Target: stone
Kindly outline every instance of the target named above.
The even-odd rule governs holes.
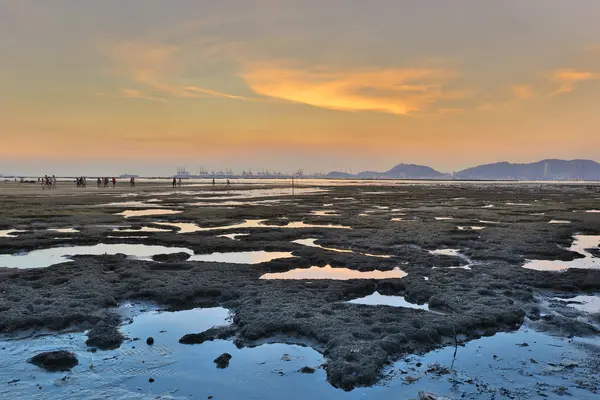
[[[229,353],[224,353],[218,357],[214,360],[214,362],[217,366],[217,368],[222,369],[227,368],[232,357]]]
[[[86,345],[99,348],[105,350],[119,348],[124,339],[124,337],[119,330],[119,326],[111,324],[101,319],[89,332],[87,341],[86,339]]]
[[[74,353],[63,350],[55,351],[40,353],[27,361],[39,367],[52,372],[58,371],[62,372],[65,371],[69,371],[79,363]]]

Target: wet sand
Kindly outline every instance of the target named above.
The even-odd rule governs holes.
[[[600,292],[600,269],[571,269],[561,272],[531,270],[521,267],[529,260],[573,260],[582,256],[569,250],[575,234],[600,235],[600,214],[586,211],[597,209],[600,202],[600,185],[485,184],[469,183],[431,185],[315,187],[324,191],[293,196],[290,187],[280,187],[281,195],[272,196],[273,186],[193,187],[173,188],[155,183],[138,183],[134,189],[124,184],[116,188],[78,187],[63,182],[54,190],[43,190],[37,185],[0,182],[0,230],[20,230],[0,238],[2,254],[13,254],[61,246],[90,246],[100,244],[144,244],[188,249],[198,255],[233,252],[290,252],[295,256],[252,265],[178,260],[158,262],[119,255],[74,255],[69,262],[38,269],[0,268],[0,332],[10,336],[34,329],[88,329],[105,318],[112,308],[129,301],[151,301],[171,310],[221,306],[233,312],[233,342],[241,348],[259,343],[292,341],[310,346],[324,355],[327,378],[332,385],[346,390],[379,382],[385,366],[409,354],[422,354],[453,342],[456,335],[462,341],[519,329],[524,323],[564,337],[598,335],[599,316],[572,308],[564,312],[554,312],[561,305],[543,299]],[[260,276],[326,265],[358,271],[392,271],[397,267],[408,274],[401,279],[299,280],[260,280]],[[375,293],[404,297],[409,303],[428,304],[429,310],[356,304],[346,302]],[[190,223],[206,228],[240,224],[247,220],[266,220],[257,226],[239,227],[226,233],[249,234],[230,240],[221,229],[181,233],[157,222]],[[132,206],[114,204],[128,201],[157,204],[178,214],[133,216],[126,218],[119,214]],[[152,227],[168,231],[145,231],[142,238],[116,229]],[[226,202],[231,197],[237,205],[197,206],[198,201]],[[498,222],[477,230],[459,230],[457,226],[482,226],[481,220]],[[305,246],[292,241],[316,238],[320,247]],[[436,254],[441,249],[459,249],[461,256]],[[290,229],[285,226],[295,222],[317,225]],[[246,202],[240,190],[256,189]],[[550,220],[569,220],[570,224],[550,224]],[[51,231],[73,227],[80,232]],[[326,225],[347,226],[352,229],[337,229]],[[372,254],[392,256],[376,258]],[[409,221],[395,221],[399,216]],[[318,211],[335,210],[335,214]],[[454,268],[469,265],[470,269]]]

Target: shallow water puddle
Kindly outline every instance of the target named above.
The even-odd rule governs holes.
[[[572,221],[564,220],[552,220],[548,222],[550,223],[548,224],[570,224],[571,222]]]
[[[585,249],[598,248],[600,241],[600,235],[575,235],[574,240],[569,250],[579,253],[585,256],[585,258],[581,258],[570,261],[546,260],[529,260],[521,267],[541,271],[562,271],[570,268],[589,269],[600,269],[600,259],[589,252]]]
[[[492,208],[496,207],[492,204],[487,204],[489,205],[482,206],[482,208]]]
[[[600,313],[600,296],[584,295],[574,296],[576,297],[566,298],[559,298],[557,297],[552,299],[558,301],[565,302],[568,307],[571,307],[583,312],[592,313]]]
[[[528,203],[518,203],[512,202],[508,202],[504,204],[507,204],[505,205],[518,206],[532,206],[532,204]]]
[[[222,237],[227,238],[233,240],[239,240],[238,237],[248,236],[251,234],[243,233],[234,233],[230,234],[226,234],[216,236],[218,237]]]
[[[214,262],[224,263],[243,264],[257,264],[271,261],[275,259],[294,258],[291,252],[278,252],[256,251],[247,251],[245,252],[213,253],[209,254],[195,255],[188,259],[191,261]]]
[[[318,210],[314,210],[316,211],[311,211],[311,215],[318,216],[339,216],[339,214],[334,210],[328,211]]]
[[[144,226],[138,229],[132,228],[119,228],[113,229],[113,232],[122,232],[135,233],[140,232],[138,233],[147,232],[170,232],[170,230],[168,229],[164,229],[152,227]],[[161,223],[157,223],[155,224],[159,224]]]
[[[260,205],[268,206],[271,205],[286,201],[287,200],[281,199],[260,200],[248,201],[228,200],[219,202],[215,202],[210,199],[212,201],[190,203],[187,205],[200,207],[205,206],[215,207],[228,206],[232,207],[235,206]]]
[[[165,215],[169,215],[181,213],[182,211],[173,210],[167,209],[146,209],[142,210],[126,210],[120,213],[114,215],[121,215],[125,218],[145,216]]]
[[[311,279],[317,280],[326,279],[339,280],[362,279],[380,279],[403,278],[408,274],[397,267],[390,271],[380,271],[376,270],[372,271],[364,272],[343,268],[333,267],[328,265],[324,267],[315,266],[308,268],[299,268],[280,273],[268,273],[261,276],[260,279],[302,280]]]
[[[206,228],[202,228],[197,225],[198,224],[192,223],[181,223],[183,222],[178,223],[172,222],[173,223],[160,222],[156,222],[157,225],[159,225],[177,228],[178,229],[177,233],[180,234],[188,233],[192,233],[200,231],[207,230]]]
[[[435,255],[440,255],[457,257],[462,259],[469,264],[465,266],[456,266],[444,267],[442,268],[434,266],[432,269],[458,269],[471,270],[471,260],[457,249],[438,249],[429,251],[430,254]]]
[[[26,232],[22,230],[12,229],[8,229],[10,230],[0,230],[0,237],[16,237],[15,233]]]
[[[596,209],[592,210],[586,210],[587,213],[600,213],[600,210],[595,210]]]
[[[52,231],[60,233],[78,233],[81,231],[73,228],[53,228],[47,230]]]
[[[349,303],[367,305],[384,305],[396,307],[408,308],[425,310],[429,310],[428,304],[420,305],[408,302],[404,297],[400,296],[393,296],[383,295],[376,291],[372,294],[361,298],[354,299],[347,302]]]
[[[185,334],[202,332],[214,326],[228,325],[230,321],[229,311],[220,307],[176,312],[135,312],[131,323],[120,328],[126,336],[142,340],[126,341],[119,349],[90,353],[84,343],[86,336],[82,333],[41,336],[24,340],[0,341],[0,379],[5,383],[0,386],[0,398],[57,400],[72,399],[169,399],[173,400],[214,398],[219,399],[279,399],[283,396],[290,400],[312,398],[353,399],[365,389],[358,389],[352,395],[327,384],[325,371],[318,367],[325,362],[321,354],[308,347],[284,344],[266,344],[251,348],[237,348],[232,341],[218,340],[206,342],[201,345],[184,345],[177,341]],[[76,353],[79,363],[71,372],[49,373],[25,361],[41,351],[62,349]],[[213,360],[223,353],[233,355],[227,369],[217,369]],[[317,370],[314,374],[302,374],[297,370],[309,365]],[[150,346],[144,342],[147,337],[154,337],[154,345]]]
[[[150,208],[159,208],[164,206],[158,204],[154,204],[141,201],[125,201],[123,202],[115,202],[103,204],[95,205],[98,207],[129,207]],[[155,199],[154,198],[152,202],[156,202],[161,200]]]
[[[408,219],[401,217],[395,217],[390,219],[392,220],[390,221],[397,222],[405,222],[416,221],[416,219]]]
[[[485,337],[471,341],[457,348],[456,357],[454,347],[450,346],[427,353],[422,356],[412,356],[387,368],[385,372],[391,381],[389,385],[407,393],[403,398],[418,398],[418,391],[432,392],[453,399],[463,398],[472,399],[530,399],[549,398],[553,399],[568,398],[587,400],[597,399],[598,395],[592,392],[597,383],[597,375],[589,361],[593,353],[586,349],[593,348],[597,351],[600,344],[599,338],[585,339],[575,339],[571,344],[568,339],[553,336],[522,327],[518,332],[498,333],[491,337]],[[407,375],[419,380],[409,385]],[[404,381],[403,388],[396,380]],[[453,364],[455,371],[450,370]],[[567,392],[567,396],[559,394]]]
[[[482,230],[486,228],[483,226],[457,226],[457,229],[460,230]]]
[[[19,253],[14,255],[4,254],[0,254],[0,267],[28,269],[31,268],[43,268],[59,263],[70,262],[69,256],[82,255],[107,255],[124,254],[135,258],[148,259],[153,256],[159,254],[168,254],[182,252],[193,254],[193,251],[186,248],[144,245],[140,244],[99,244],[92,246],[74,246],[60,247],[36,250],[26,253]]]
[[[351,249],[343,249],[324,247],[315,243],[319,239],[313,238],[309,238],[307,239],[300,239],[292,241],[292,243],[296,243],[304,246],[318,248],[325,250],[344,253],[354,253],[363,255],[371,257],[382,258],[391,258],[391,255],[378,255],[350,250]]]
[[[440,221],[451,220],[455,218],[451,217],[435,217],[435,220]]]
[[[285,225],[281,226],[265,225],[266,227],[273,228],[299,229],[304,228],[320,228],[343,229],[353,229],[349,226],[347,226],[332,224],[314,224],[306,223],[302,221],[295,222],[291,222]]]
[[[203,332],[211,327],[228,324],[230,319],[227,309],[213,308],[174,312],[140,312],[140,306],[133,306],[131,324],[121,326],[127,336],[141,340],[125,342],[119,349],[94,353],[88,351],[83,333],[43,335],[21,340],[0,340],[0,388],[0,399],[117,399],[121,400],[164,399],[233,399],[274,400],[284,398],[290,400],[320,399],[339,400],[418,398],[418,391],[430,391],[453,398],[537,398],[541,395],[560,398],[552,392],[566,386],[571,398],[585,400],[597,399],[597,395],[583,387],[593,387],[597,380],[596,371],[592,369],[590,348],[598,348],[600,340],[596,338],[567,340],[523,328],[513,333],[502,333],[469,342],[455,350],[453,345],[429,352],[422,356],[408,356],[384,369],[384,381],[372,387],[360,387],[348,392],[332,387],[326,380],[326,373],[320,366],[326,362],[322,355],[311,348],[284,344],[267,344],[250,348],[237,348],[232,341],[217,340],[199,345],[184,345],[177,342],[183,334]],[[79,363],[71,372],[49,373],[25,361],[40,352],[61,349],[76,353]],[[233,356],[227,369],[217,369],[212,360],[226,352]],[[304,366],[316,367],[315,374],[302,374],[297,371]],[[154,337],[154,346],[146,345],[145,338]],[[415,381],[409,384],[406,376],[414,377]],[[442,372],[450,369],[453,363],[456,372]]]
[[[496,221],[482,220],[477,221],[480,223],[487,224],[500,224],[500,222]]]

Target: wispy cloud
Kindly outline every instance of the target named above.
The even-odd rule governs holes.
[[[181,62],[178,56],[179,48],[175,46],[159,45],[154,45],[132,42],[120,45],[112,51],[113,57],[117,62],[117,73],[131,79],[133,83],[153,92],[159,93],[163,96],[195,99],[209,97],[214,97],[241,100],[252,100],[246,97],[197,86],[184,85],[175,83],[179,78],[182,67]],[[123,89],[122,94],[130,93],[132,97],[143,92],[137,89]]]
[[[460,100],[469,96],[468,92],[450,87],[450,83],[460,75],[456,71],[447,69],[409,68],[385,68],[336,70],[326,67],[305,69],[274,63],[253,63],[246,66],[242,76],[253,91],[259,94],[277,99],[304,104],[327,109],[346,111],[369,111],[402,115],[406,115],[426,111],[437,103]]]
[[[587,81],[600,79],[600,73],[570,69],[560,69],[552,72],[550,79],[559,86],[552,94],[555,95],[571,92],[574,90],[576,84]]]
[[[126,98],[144,100],[160,102],[166,102],[167,100],[166,98],[150,96],[139,90],[133,89],[122,89],[121,92],[121,96]]]
[[[512,92],[515,97],[520,100],[527,100],[533,98],[535,95],[535,91],[532,85],[526,84],[523,84],[519,85],[515,85],[511,87]]]

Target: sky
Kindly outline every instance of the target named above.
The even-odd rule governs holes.
[[[185,0],[0,0],[0,174],[115,174],[168,175],[181,165],[190,171],[232,169],[295,171],[301,167],[307,172],[386,170],[401,162],[428,165],[445,172],[496,161],[529,162],[551,158],[600,160],[600,0],[531,0],[231,0],[209,1]]]

